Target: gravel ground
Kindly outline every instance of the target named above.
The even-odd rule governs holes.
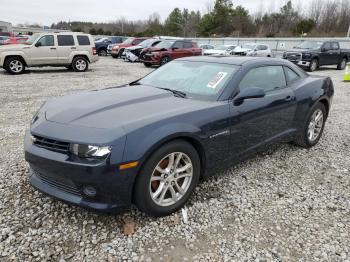
[[[144,68],[142,64],[130,64],[107,57],[94,64],[88,72],[80,74],[60,69],[32,69],[30,73],[19,76],[12,76],[0,71],[0,212],[0,260],[37,261],[47,260],[76,261],[118,261],[122,260],[145,261],[302,261],[350,261],[350,150],[350,84],[341,83],[341,72],[329,67],[316,73],[331,76],[335,84],[336,92],[333,105],[323,137],[317,147],[307,150],[290,145],[279,145],[231,169],[201,183],[187,206],[189,221],[184,223],[181,212],[165,218],[155,219],[147,217],[135,209],[123,215],[114,216],[94,213],[56,201],[34,190],[28,183],[28,168],[23,156],[23,136],[33,114],[43,101],[53,97],[88,89],[102,88],[129,82],[148,73],[151,69]],[[132,219],[136,225],[136,234],[125,236],[122,229],[125,221]]]

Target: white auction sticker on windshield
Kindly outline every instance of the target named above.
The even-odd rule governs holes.
[[[214,79],[213,79],[208,83],[207,87],[215,89],[220,83],[227,75],[229,73],[225,72],[218,72]]]

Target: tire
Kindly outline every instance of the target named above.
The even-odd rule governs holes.
[[[88,61],[85,57],[79,56],[78,56],[74,58],[72,62],[72,67],[73,71],[78,72],[86,72],[84,71],[88,70],[89,65]]]
[[[118,58],[122,58],[121,57],[125,49],[120,49],[118,53]]]
[[[20,57],[11,57],[5,60],[4,69],[9,73],[15,75],[19,74],[23,74],[25,71],[25,64],[22,58]]]
[[[346,66],[347,62],[347,58],[346,60],[345,56],[337,66],[337,69],[340,70],[344,70]]]
[[[171,61],[170,57],[166,56],[165,56],[161,59],[160,64],[160,66],[162,66],[166,64]]]
[[[108,54],[106,49],[100,49],[98,52],[98,56],[107,56]]]
[[[118,59],[118,56],[113,54],[111,54],[112,57],[116,59],[117,57]]]
[[[311,73],[312,72],[316,71],[319,66],[319,63],[317,59],[315,58],[311,60],[310,65],[308,69]]]
[[[199,181],[200,175],[200,160],[197,152],[193,146],[182,140],[175,140],[164,145],[154,152],[146,162],[142,168],[140,173],[136,180],[134,190],[134,201],[137,207],[146,214],[156,217],[166,216],[182,208],[190,197]],[[177,170],[188,167],[179,173],[170,171],[173,169]],[[173,165],[169,165],[173,154]],[[180,162],[176,165],[178,157],[181,157]],[[159,167],[164,173],[155,169]],[[151,183],[151,178],[154,179]]]
[[[325,124],[327,117],[327,113],[325,107],[322,103],[317,103],[311,110],[308,115],[307,120],[304,126],[301,134],[296,138],[295,143],[300,146],[306,148],[310,148],[316,145],[319,141],[322,136]],[[313,121],[315,116],[317,116],[318,113],[322,113],[322,124],[317,124]],[[317,127],[317,136],[312,138],[313,139],[310,138],[311,134],[310,132],[310,128],[314,128],[315,132]]]
[[[145,62],[144,65],[144,66],[149,68],[150,67],[153,65],[150,63]]]

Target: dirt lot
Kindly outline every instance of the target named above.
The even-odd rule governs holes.
[[[43,102],[53,97],[60,96],[81,90],[88,90],[114,86],[130,82],[150,72],[144,65],[127,63],[107,57],[94,64],[88,72],[80,74],[57,68],[33,69],[21,76],[12,76],[0,69],[0,225],[0,260],[28,261],[32,260],[93,261],[117,260],[150,261],[184,261],[188,260],[209,261],[260,261],[350,261],[350,153],[350,84],[341,82],[342,73],[331,67],[320,70],[316,74],[331,76],[335,85],[336,93],[323,138],[317,146],[309,150],[301,149],[292,145],[280,145],[200,184],[187,207],[190,221],[185,225],[180,212],[166,218],[156,219],[146,217],[135,209],[123,215],[115,216],[99,214],[73,207],[52,199],[34,190],[28,183],[28,169],[23,156],[23,136],[33,114]],[[121,230],[127,218],[133,219],[138,227],[136,233],[128,237],[123,235]]]

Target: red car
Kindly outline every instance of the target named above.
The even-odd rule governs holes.
[[[194,56],[201,56],[203,50],[198,47],[197,43],[190,40],[167,40],[160,43],[156,46],[154,48],[150,48],[147,53],[143,55],[143,59],[142,61],[147,68],[153,65],[157,65],[161,66],[165,64],[174,59],[185,57]]]
[[[9,38],[5,40],[3,44],[6,45],[18,44],[22,44],[26,42],[28,39],[28,37],[9,37]]]
[[[112,57],[116,58],[120,57],[123,53],[125,49],[125,48],[138,45],[142,42],[150,38],[146,37],[130,37],[122,43],[120,44],[116,44],[112,49],[111,53]]]

